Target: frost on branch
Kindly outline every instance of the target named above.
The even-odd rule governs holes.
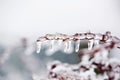
[[[49,42],[50,40],[51,44],[47,44],[50,45],[52,48],[53,50],[55,44],[56,45],[61,47],[62,45],[62,49],[67,53],[68,53],[74,49],[75,52],[77,52],[77,54],[81,60],[78,64],[74,64],[63,63],[59,61],[56,61],[49,64],[48,65],[47,70],[48,68],[48,76],[46,80],[48,79],[51,80],[120,80],[120,65],[119,58],[113,57],[111,55],[111,51],[117,49],[119,49],[120,46],[120,39],[114,36],[112,36],[110,32],[106,32],[105,34],[96,33],[92,33],[88,32],[90,33],[77,33],[73,35],[59,34],[48,34],[41,38],[41,36],[36,42],[41,44],[38,46],[38,50],[37,52],[40,53],[39,51],[40,51],[42,44],[43,43],[47,41]],[[81,42],[82,41],[87,41],[87,48],[81,48],[80,46],[82,45]],[[54,40],[55,42],[53,43],[52,41]],[[72,48],[74,46],[75,44],[75,48]],[[114,52],[113,54],[115,55]],[[56,42],[58,43],[55,43]]]

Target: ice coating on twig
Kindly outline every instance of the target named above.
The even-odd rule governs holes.
[[[91,50],[94,46],[99,45],[102,41],[103,44],[110,43],[108,44],[114,43],[117,47],[118,45],[118,49],[120,47],[119,44],[120,46],[120,41],[117,37],[111,36],[111,33],[109,32],[104,33],[106,34],[94,33],[89,32],[87,33],[77,33],[73,35],[68,35],[59,33],[55,34],[47,34],[43,37],[40,37],[37,41],[38,43],[36,44],[40,43],[38,46],[38,50],[37,51],[39,54],[40,50],[39,52],[40,46],[41,44],[46,41],[51,41],[50,46],[51,44],[51,49],[53,49],[54,45],[53,46],[54,41],[57,41],[58,42],[58,46],[62,46],[61,45],[63,42],[65,46],[64,47],[64,51],[67,52],[68,52],[68,51],[71,47],[71,45],[70,45],[73,40],[75,43],[76,48],[75,46],[75,52],[78,52],[79,51],[80,41],[83,40],[87,40],[88,42],[88,50]]]
[[[111,50],[115,48],[119,49],[120,45],[120,39],[116,37],[112,36],[110,32],[106,32],[105,34],[96,33],[92,33],[88,32],[89,33],[77,33],[73,35],[59,34],[51,34],[51,37],[45,36],[45,38],[47,41],[51,41],[54,40],[58,41],[58,46],[59,46],[63,45],[61,46],[65,48],[63,48],[66,53],[70,51],[73,46],[74,45],[71,45],[72,40],[75,44],[75,50],[78,54],[76,55],[80,56],[81,60],[82,61],[78,64],[73,65],[64,63],[55,63],[51,65],[49,65],[50,69],[47,70],[49,71],[48,78],[49,80],[119,80],[120,78],[120,64],[119,60],[115,57],[116,58],[110,58],[109,55]],[[88,41],[88,49],[82,49],[84,50],[79,49],[81,44],[80,44],[82,40]],[[52,46],[52,50],[54,46],[55,49],[56,48],[53,44]],[[45,79],[46,80],[47,80],[47,78]]]

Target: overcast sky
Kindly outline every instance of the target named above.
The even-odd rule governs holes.
[[[33,40],[40,36],[44,34],[51,33],[57,33],[55,32],[71,34],[78,32],[85,32],[90,30],[92,32],[101,32],[110,31],[114,34],[120,37],[120,33],[119,29],[120,23],[120,1],[118,0],[0,0],[0,38],[2,38],[0,41],[3,42],[9,41],[13,41],[13,39],[16,39],[22,37],[27,37],[33,39]]]

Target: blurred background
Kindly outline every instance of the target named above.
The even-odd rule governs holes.
[[[30,76],[34,73],[38,75],[41,73],[45,73],[39,69],[45,67],[40,65],[45,62],[42,60],[46,61],[46,59],[41,59],[42,57],[40,59],[40,55],[45,56],[44,53],[45,50],[43,50],[42,54],[33,54],[31,53],[36,53],[35,50],[35,43],[36,39],[40,36],[42,36],[48,33],[56,33],[56,32],[60,33],[73,34],[77,32],[86,32],[90,31],[92,32],[103,33],[106,31],[111,31],[114,36],[120,37],[119,27],[120,25],[120,1],[118,0],[0,0],[0,61],[0,80],[33,80],[32,76]]]
[[[118,36],[120,36],[119,32],[120,20],[120,1],[118,0],[73,0],[28,0],[0,0],[0,42],[9,44],[10,42],[14,42],[14,40],[22,37],[26,37],[32,39],[33,42],[38,36],[48,33],[54,33],[58,32],[63,33],[68,33],[85,32],[90,30],[92,32],[101,32],[110,31],[114,34]]]

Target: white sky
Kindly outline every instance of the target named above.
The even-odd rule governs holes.
[[[78,32],[85,32],[90,30],[92,32],[101,32],[110,31],[116,35],[120,37],[120,33],[119,29],[120,23],[120,5],[119,7],[120,1],[118,0],[0,0],[0,38],[2,38],[0,41],[3,42],[12,41],[15,39],[22,37],[26,37],[31,38],[34,40],[38,37],[44,34],[51,33],[57,33],[55,32],[71,34]]]

